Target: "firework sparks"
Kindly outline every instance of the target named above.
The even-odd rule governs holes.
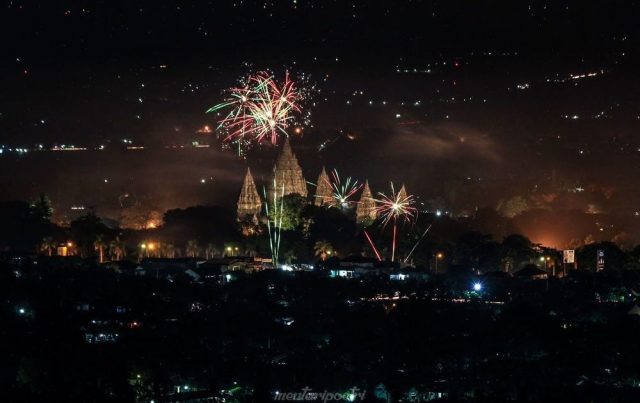
[[[267,141],[276,144],[281,136],[288,136],[287,129],[296,122],[297,117],[303,114],[301,104],[307,91],[299,90],[287,71],[282,83],[277,82],[271,73],[264,71],[243,78],[239,86],[227,91],[228,95],[225,101],[210,108],[207,113],[220,113],[227,110],[218,123],[218,131],[224,143],[230,143],[238,145],[239,151],[253,143],[263,143]]]
[[[267,217],[267,225],[269,238],[269,242],[272,258],[272,263],[274,268],[278,267],[280,245],[284,202],[284,185],[281,186],[281,191],[280,196],[278,199],[277,185],[275,177],[273,183],[274,190],[273,195],[273,204],[272,210],[270,210],[266,188],[263,187],[263,192],[265,200],[265,213]]]
[[[364,233],[368,241],[378,260],[378,261],[382,261],[382,259],[370,236],[369,235],[365,229]]]
[[[334,169],[328,183],[332,190],[331,201],[331,207],[346,209],[352,207],[356,202],[352,199],[362,186],[357,180],[353,180],[349,176],[343,183],[340,177],[338,171]]]
[[[391,192],[388,196],[383,193],[379,193],[380,198],[375,200],[377,205],[376,210],[377,214],[382,220],[383,227],[393,220],[392,257],[391,258],[392,262],[395,261],[395,254],[397,239],[397,220],[402,218],[405,222],[409,222],[416,218],[417,210],[414,206],[414,199],[412,195],[408,195],[403,185],[399,192],[395,191],[393,183],[391,183]]]
[[[391,193],[387,195],[383,193],[379,193],[379,199],[375,199],[376,205],[377,205],[376,210],[378,217],[381,217],[383,226],[386,226],[392,219],[395,221],[400,218],[404,219],[407,222],[411,221],[416,218],[417,210],[413,205],[415,201],[413,195],[407,195],[404,186],[397,192],[395,191],[393,183],[391,183]]]

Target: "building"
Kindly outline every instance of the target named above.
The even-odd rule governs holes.
[[[338,265],[329,270],[329,276],[332,277],[353,278],[374,277],[378,277],[384,274],[388,274],[391,268],[386,266],[385,263],[379,262],[375,259],[361,256],[350,256],[340,260]]]
[[[356,208],[356,218],[357,222],[361,224],[375,221],[377,217],[376,207],[375,200],[374,200],[367,180],[365,183],[361,196]]]
[[[407,198],[408,197],[408,193],[407,192],[404,183],[398,193],[398,199],[403,200]]]
[[[244,180],[242,188],[237,205],[237,216],[239,220],[246,218],[247,216],[251,217],[256,216],[261,212],[262,206],[262,201],[257,191],[256,186],[249,168],[248,167]]]
[[[316,191],[314,201],[315,206],[325,206],[330,204],[332,199],[332,190],[329,178],[327,174],[324,165],[318,178],[316,186]]]
[[[268,191],[269,202],[272,202],[274,196],[297,194],[305,198],[308,196],[307,185],[300,166],[296,157],[293,153],[289,140],[287,139],[284,144],[282,150],[275,163],[268,187]],[[249,168],[247,170],[237,204],[237,217],[239,221],[246,221],[247,217],[251,218],[255,225],[257,223],[257,217],[262,211],[263,201],[257,190],[255,182]]]
[[[521,279],[528,280],[546,280],[548,277],[548,273],[545,271],[538,268],[532,264],[528,264],[522,269],[514,273],[514,277]]]
[[[290,141],[286,139],[281,152],[277,159],[273,169],[273,173],[269,185],[269,192],[270,198],[273,198],[274,194],[278,196],[296,194],[305,198],[308,196],[307,184],[298,161],[291,148]]]
[[[267,203],[273,204],[274,195],[277,199],[283,195],[289,195],[296,194],[306,199],[308,195],[307,184],[297,158],[293,152],[290,143],[287,138],[274,165],[268,188],[268,198]],[[249,168],[247,170],[237,204],[237,220],[246,224],[242,231],[246,235],[255,233],[258,222],[258,217],[262,211],[264,201],[260,196]],[[371,223],[377,219],[376,204],[367,180],[366,180],[356,210],[356,218],[358,223],[366,225]],[[333,191],[330,178],[324,166],[323,166],[317,180],[317,184],[312,203],[319,207],[332,205],[333,197]],[[404,184],[399,193],[406,197],[407,193]]]

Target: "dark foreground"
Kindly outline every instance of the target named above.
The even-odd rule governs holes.
[[[326,396],[354,401],[503,400],[546,401],[630,401],[640,399],[640,316],[628,313],[635,305],[633,273],[573,275],[561,280],[528,281],[519,279],[442,275],[423,281],[391,281],[380,278],[349,280],[328,278],[323,273],[267,271],[249,275],[235,273],[228,284],[221,276],[204,276],[197,282],[185,274],[169,277],[137,276],[89,264],[66,265],[42,260],[36,265],[3,264],[0,274],[1,307],[0,314],[0,389],[5,401],[263,401],[301,398],[321,401]],[[482,291],[472,291],[474,283],[482,281]]]

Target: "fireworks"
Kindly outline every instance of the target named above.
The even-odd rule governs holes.
[[[306,90],[298,88],[287,72],[282,83],[277,82],[272,73],[262,71],[244,78],[238,87],[227,90],[228,96],[225,101],[210,108],[206,113],[227,111],[218,123],[218,131],[224,142],[238,145],[239,153],[242,148],[254,143],[263,143],[267,141],[273,144],[277,144],[279,137],[288,135],[287,128],[296,123],[296,119],[303,115],[301,103],[307,94]],[[308,117],[308,113],[303,118]]]
[[[331,179],[332,180],[328,181],[332,191],[331,198],[331,206],[333,207],[345,209],[352,207],[356,202],[352,200],[352,198],[362,186],[357,180],[353,180],[349,176],[343,183],[341,180],[337,170],[333,169]]]
[[[391,192],[389,196],[379,192],[380,198],[375,200],[377,204],[376,211],[379,217],[381,217],[383,227],[387,225],[393,219],[392,257],[391,258],[392,262],[395,261],[395,253],[397,237],[397,222],[400,217],[407,222],[409,222],[416,218],[417,210],[414,206],[414,199],[412,195],[408,195],[404,186],[396,194],[393,183],[391,183]]]
[[[385,193],[379,193],[380,198],[375,200],[377,205],[376,210],[378,217],[381,217],[383,226],[387,225],[389,221],[394,220],[394,223],[398,218],[402,218],[407,222],[412,220],[416,217],[417,209],[413,207],[414,201],[414,197],[411,195],[407,195],[404,185],[396,194],[393,183],[391,183],[391,192],[388,197]]]
[[[270,211],[266,188],[263,188],[263,192],[265,200],[265,212],[267,219],[267,225],[269,238],[269,242],[272,258],[272,263],[274,268],[278,268],[278,263],[280,246],[282,223],[284,204],[284,183],[281,187],[281,192],[278,198],[277,191],[278,187],[276,181],[276,177],[273,180],[273,207]]]

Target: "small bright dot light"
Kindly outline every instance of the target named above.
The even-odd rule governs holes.
[[[482,290],[482,284],[477,282],[473,284],[473,287],[474,291],[478,291]]]

